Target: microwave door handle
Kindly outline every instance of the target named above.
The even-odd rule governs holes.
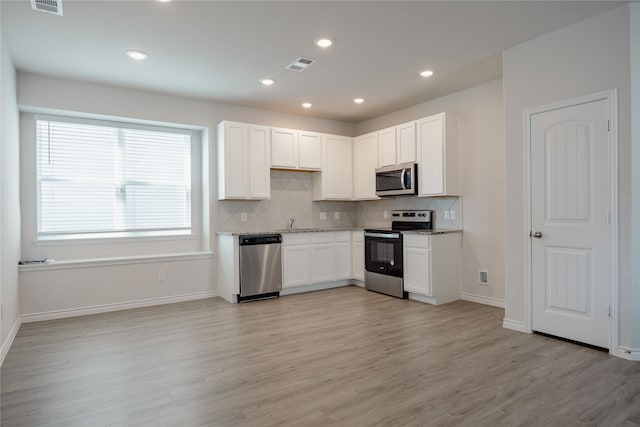
[[[402,169],[401,175],[401,179],[402,189],[405,190],[407,189],[406,184],[406,177],[407,169]]]

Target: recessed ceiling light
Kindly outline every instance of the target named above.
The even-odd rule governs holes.
[[[331,46],[334,42],[334,40],[330,38],[326,37],[322,37],[320,38],[315,40],[314,43],[318,46],[322,48],[327,48]]]
[[[362,98],[354,98],[353,101],[354,103],[359,104],[363,103],[364,101],[364,99]]]
[[[268,86],[270,86],[274,84],[275,82],[275,80],[271,78],[264,78],[260,79],[260,81],[263,85]]]
[[[163,2],[170,2],[173,0],[158,0],[156,1]]]
[[[305,102],[301,104],[303,108],[308,109],[312,107],[312,104],[308,102]]]
[[[143,60],[147,58],[149,56],[146,52],[138,50],[129,50],[125,53],[133,59],[138,60]]]
[[[420,73],[420,76],[425,77],[429,77],[433,75],[435,73],[431,70],[425,70]]]

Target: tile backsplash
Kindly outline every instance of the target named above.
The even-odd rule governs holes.
[[[436,228],[462,228],[462,219],[460,201],[458,197],[426,198],[400,196],[373,201],[351,202],[326,201],[320,202],[312,202],[312,173],[291,171],[271,170],[271,199],[256,201],[219,201],[216,220],[216,230],[232,232],[253,232],[286,229],[291,217],[295,217],[294,228],[315,228],[352,227],[359,226],[370,227],[390,225],[391,209],[430,209],[434,211]],[[444,210],[455,211],[456,220],[445,219]],[[390,218],[383,218],[386,211]],[[246,221],[243,221],[243,214],[246,214]],[[322,213],[326,219],[321,219]],[[337,211],[339,218],[335,218]]]
[[[389,226],[390,222],[391,210],[411,210],[416,209],[423,210],[434,210],[434,227],[441,229],[457,229],[462,228],[462,213],[460,204],[461,200],[457,197],[420,198],[413,196],[396,196],[398,197],[384,198],[379,200],[358,202],[357,215],[357,225],[366,227]],[[455,212],[454,214],[456,219],[445,219],[445,211]],[[385,218],[385,211],[389,217]]]
[[[325,228],[340,227],[349,227],[357,225],[357,208],[355,202],[312,202],[312,173],[291,171],[271,170],[271,199],[256,201],[218,201],[217,231],[245,232],[266,231],[283,229],[287,228],[290,218],[295,216],[294,228],[302,228],[321,227]],[[242,213],[246,213],[247,221],[242,221]],[[320,220],[321,213],[326,214],[326,219]],[[338,211],[339,218],[335,218]]]

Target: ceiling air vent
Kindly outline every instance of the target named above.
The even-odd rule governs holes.
[[[33,10],[41,11],[51,13],[62,16],[63,12],[61,0],[30,0],[31,4]]]
[[[286,69],[294,71],[301,72],[303,71],[313,64],[317,62],[316,60],[309,58],[303,57],[299,57],[286,67]]]

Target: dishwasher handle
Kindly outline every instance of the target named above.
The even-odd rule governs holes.
[[[254,245],[277,244],[281,244],[282,240],[282,236],[279,234],[272,234],[268,235],[239,235],[239,245],[242,246]]]

